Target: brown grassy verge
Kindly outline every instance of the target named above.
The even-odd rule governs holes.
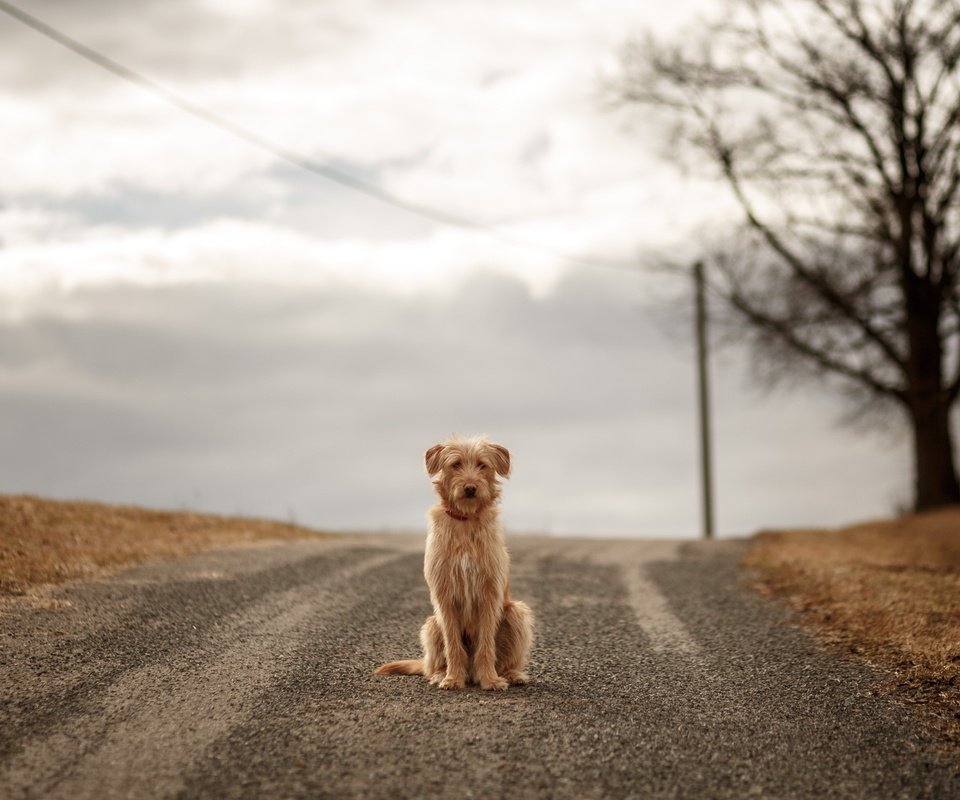
[[[892,520],[867,523],[836,531],[810,530],[758,533],[745,558],[745,565],[755,570],[760,590],[786,599],[825,643],[884,670],[893,677],[877,686],[879,690],[918,707],[955,755],[960,755],[960,507]]]
[[[88,502],[62,502],[27,496],[0,495],[0,596],[22,594],[34,586],[93,576],[110,569],[151,559],[177,557],[213,548],[271,539],[292,539],[326,535],[297,525],[262,520],[185,512],[158,511]]]

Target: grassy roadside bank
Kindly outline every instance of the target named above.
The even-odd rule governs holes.
[[[0,495],[0,596],[25,594],[31,587],[78,578],[91,577],[111,569],[155,558],[177,557],[213,548],[272,539],[292,539],[326,535],[320,532],[291,524],[253,519],[186,512],[159,511],[89,502],[66,502],[19,495]]]
[[[760,591],[785,599],[825,644],[876,666],[893,676],[877,688],[903,702],[915,705],[952,750],[960,755],[960,507],[946,510],[869,523],[838,530],[773,531],[756,534],[743,564],[754,571]]]

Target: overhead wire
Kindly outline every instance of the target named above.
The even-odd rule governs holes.
[[[478,233],[498,240],[504,243],[575,265],[637,272],[640,264],[589,256],[579,256],[555,250],[506,233],[496,226],[439,210],[431,206],[410,202],[385,190],[380,186],[336,167],[279,145],[256,132],[225,117],[191,100],[57,29],[6,0],[0,0],[0,11],[117,77],[154,94],[180,110],[282,160],[351,190],[408,213],[441,225]]]

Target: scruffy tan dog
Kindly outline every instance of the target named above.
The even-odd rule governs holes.
[[[426,451],[425,465],[441,500],[429,510],[424,570],[434,611],[420,630],[423,659],[390,662],[377,669],[375,674],[401,674],[424,675],[444,689],[463,688],[468,680],[490,690],[503,690],[510,684],[522,684],[528,680],[525,670],[533,638],[533,613],[525,603],[509,599],[509,559],[497,505],[501,491],[497,475],[507,477],[511,471],[509,450],[482,437],[463,439],[455,437]]]

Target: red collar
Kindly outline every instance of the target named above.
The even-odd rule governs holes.
[[[452,518],[459,521],[465,521],[469,519],[469,517],[465,515],[462,515],[449,509],[445,507],[444,508],[445,513]]]

